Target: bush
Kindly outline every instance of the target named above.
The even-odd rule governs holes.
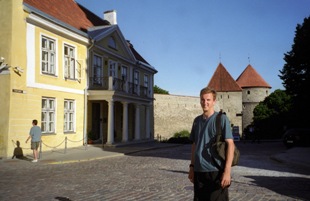
[[[183,137],[188,137],[188,139],[190,135],[189,131],[185,130],[183,130],[179,132],[174,134],[173,136],[174,138]]]
[[[178,132],[173,135],[173,137],[168,140],[167,143],[171,143],[184,144],[190,144],[191,142],[189,138],[190,134],[189,131],[184,130],[179,132]]]

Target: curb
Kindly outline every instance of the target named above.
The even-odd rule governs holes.
[[[48,162],[46,163],[52,165],[67,164],[72,163],[87,162],[91,161],[104,159],[109,158],[117,157],[122,156],[126,155],[125,154],[119,153],[117,154],[116,154],[108,156],[99,157],[84,159],[69,160],[65,160],[52,162]]]

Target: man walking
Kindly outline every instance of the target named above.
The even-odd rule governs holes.
[[[38,160],[38,148],[40,144],[41,140],[41,128],[38,126],[37,125],[38,121],[37,120],[33,120],[32,123],[33,126],[31,128],[29,134],[29,136],[26,141],[26,144],[31,137],[31,149],[33,150],[33,154],[34,158],[32,161],[33,162],[37,162]]]
[[[219,113],[214,111],[214,107],[216,102],[216,91],[207,87],[200,90],[200,103],[203,111],[202,115],[197,116],[194,120],[190,136],[192,143],[190,168],[188,177],[194,184],[194,201],[214,201],[218,200],[223,201],[229,200],[228,195],[228,188],[231,183],[231,166],[233,158],[234,148],[234,143],[229,120],[225,114],[221,115],[221,126],[223,138],[227,145],[226,158],[226,162],[222,163],[213,157],[210,148],[215,139],[216,133],[216,118]]]

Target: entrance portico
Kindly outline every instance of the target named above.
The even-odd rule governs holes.
[[[132,100],[128,101],[122,100],[119,98],[106,98],[99,100],[99,96],[94,96],[90,95],[88,98],[88,111],[92,111],[87,114],[90,116],[88,124],[92,126],[91,121],[95,119],[100,119],[100,129],[92,130],[94,136],[98,138],[94,140],[103,144],[110,145],[117,143],[125,143],[142,140],[151,139],[152,128],[151,127],[153,118],[151,116],[150,108],[152,107],[151,103],[146,101],[138,101]],[[94,112],[94,106],[98,111]],[[97,117],[93,115],[100,115]]]

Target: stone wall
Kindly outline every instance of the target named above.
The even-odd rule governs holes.
[[[167,139],[173,136],[174,133],[184,130],[190,131],[192,126],[193,119],[202,113],[200,103],[199,97],[186,96],[172,95],[154,94],[154,99],[155,97],[154,104],[154,137],[156,138],[160,135],[162,139],[166,138]]]
[[[224,111],[229,119],[232,126],[238,126],[240,135],[242,135],[242,92],[218,92],[217,95],[217,102],[215,108],[216,111],[219,111],[221,109]]]
[[[174,133],[179,132],[183,130],[191,131],[192,124],[195,117],[202,114],[199,97],[190,96],[172,95],[154,94],[154,136],[156,139],[159,135],[163,139],[168,139],[174,135]],[[242,92],[232,92],[226,93],[218,93],[217,100],[215,107],[215,111],[219,111],[221,109],[225,111],[230,121],[233,126],[239,126],[240,134],[242,134],[242,117],[238,115],[242,113]]]

